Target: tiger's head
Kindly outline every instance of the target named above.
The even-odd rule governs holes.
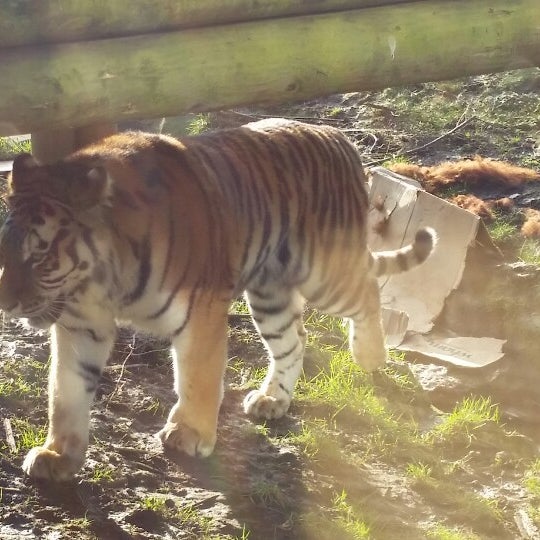
[[[88,216],[103,200],[107,179],[106,171],[98,166],[86,166],[79,163],[66,161],[51,165],[39,165],[30,154],[22,154],[15,159],[8,185],[7,206],[8,212],[0,233],[0,309],[10,318],[26,318],[32,326],[46,328],[55,322],[61,315],[66,303],[73,294],[77,286],[89,276],[93,265],[92,251],[87,242],[82,242],[81,238],[89,233]]]

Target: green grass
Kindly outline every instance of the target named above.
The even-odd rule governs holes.
[[[487,227],[489,233],[492,239],[497,243],[502,243],[512,239],[514,237],[515,237],[518,231],[517,226],[511,219],[505,216],[498,216],[493,222],[488,224]]]
[[[92,471],[89,481],[95,483],[102,483],[111,482],[115,477],[115,473],[116,469],[110,465],[104,464],[97,464]]]
[[[175,518],[178,519],[182,526],[186,527],[187,526],[197,529],[202,538],[208,538],[213,522],[212,518],[201,514],[194,504],[187,504],[179,507],[176,511]]]
[[[531,465],[526,472],[524,480],[524,485],[528,493],[540,501],[540,459],[536,459]]]
[[[356,510],[352,506],[349,501],[345,489],[340,493],[335,495],[333,502],[333,509],[336,515],[335,520],[336,524],[341,527],[343,531],[355,539],[369,539],[371,530],[370,527]]]
[[[0,138],[0,160],[7,160],[12,159],[18,154],[26,152],[31,153],[31,141],[29,140],[19,141],[8,137]]]
[[[265,506],[271,506],[284,508],[288,505],[289,501],[282,488],[279,487],[274,481],[262,479],[257,479],[252,483],[249,495],[249,497],[253,502],[262,504]]]
[[[189,124],[187,128],[189,135],[198,135],[203,133],[209,129],[210,125],[210,116],[207,114],[200,113],[202,114],[197,114],[194,118]]]
[[[141,504],[142,508],[146,510],[151,510],[159,514],[164,514],[167,509],[165,502],[165,498],[152,495],[142,497]]]
[[[456,437],[465,437],[468,439],[474,438],[474,432],[487,424],[498,424],[500,419],[498,407],[492,403],[490,397],[467,397],[460,402],[450,413],[444,415],[441,419],[440,423],[428,434],[428,438],[436,440],[447,440]]]
[[[18,452],[31,449],[37,446],[41,446],[45,443],[47,429],[43,426],[37,427],[25,419],[13,418],[11,422],[16,442]]]
[[[249,315],[250,313],[249,308],[246,301],[242,298],[240,298],[235,300],[232,304],[230,312],[236,314]]]
[[[327,367],[322,369],[313,377],[308,379],[304,377],[299,380],[296,399],[313,403],[323,403],[329,407],[334,408],[337,412],[345,408],[352,410],[373,418],[385,425],[389,426],[394,424],[394,420],[382,401],[375,394],[374,388],[369,380],[370,376],[352,361],[350,354],[346,349],[332,354]]]
[[[426,464],[422,463],[409,463],[406,468],[407,475],[416,481],[426,481],[430,479],[432,474],[432,467]]]
[[[0,367],[0,397],[8,399],[15,398],[26,400],[40,397],[46,386],[46,380],[48,365],[31,359],[13,361],[4,361]]]
[[[533,265],[538,266],[540,265],[540,243],[536,240],[528,239],[524,241],[518,254],[518,259],[523,262]]]
[[[42,389],[27,381],[20,376],[16,376],[15,378],[11,378],[0,382],[0,396],[7,398],[12,397],[26,398],[27,397],[37,397]]]

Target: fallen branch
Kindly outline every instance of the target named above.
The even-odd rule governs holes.
[[[9,448],[12,453],[16,454],[18,450],[17,451],[17,447],[12,428],[9,418],[4,418],[3,421],[4,428],[6,436],[6,441]]]
[[[401,156],[413,154],[430,146],[438,142],[444,138],[454,133],[469,123],[477,117],[472,116],[458,123],[450,130],[442,134],[436,138],[424,144],[419,146],[393,155],[392,157],[395,158]],[[365,164],[366,167],[370,167],[381,163],[389,159],[388,156]]]

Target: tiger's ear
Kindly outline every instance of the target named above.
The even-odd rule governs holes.
[[[105,202],[108,194],[108,180],[107,173],[104,167],[97,166],[90,169],[83,175],[78,177],[69,183],[68,196],[70,205],[73,209],[80,210],[86,210]]]
[[[13,162],[12,171],[10,178],[10,183],[11,189],[16,190],[23,185],[28,176],[31,171],[39,166],[39,164],[31,154],[27,153],[22,153],[15,158]]]

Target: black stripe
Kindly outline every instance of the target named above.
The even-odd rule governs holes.
[[[96,391],[101,375],[101,369],[93,364],[86,362],[79,362],[80,369],[77,373],[84,379],[86,392],[90,393],[94,393]]]
[[[277,294],[274,290],[267,292],[261,292],[260,290],[254,289],[249,289],[248,291],[248,295],[249,297],[254,296],[258,297],[260,299],[264,300],[268,300],[272,298]]]
[[[283,334],[279,333],[261,333],[261,337],[265,340],[267,341],[272,340],[281,339],[283,338]]]
[[[285,388],[285,386],[281,383],[279,383],[279,385],[280,389],[288,395],[290,395],[290,394],[289,390]]]
[[[188,302],[188,308],[183,322],[177,329],[172,332],[172,337],[178,337],[187,325],[190,319],[195,299],[197,290],[196,286],[194,286],[190,294]]]
[[[151,247],[147,236],[142,243],[138,245],[134,243],[131,245],[133,250],[138,252],[139,264],[139,270],[137,283],[133,291],[124,296],[123,302],[126,305],[132,304],[142,296],[146,287],[149,278],[151,273],[151,263],[150,259],[151,255]]]
[[[263,315],[274,315],[282,312],[288,308],[289,302],[281,305],[271,306],[261,306],[255,305],[250,301],[250,306],[253,311]]]
[[[75,333],[87,333],[90,338],[96,343],[100,343],[104,342],[106,338],[101,336],[97,334],[95,330],[88,328],[80,328],[68,326],[64,326],[65,330]]]
[[[168,272],[169,268],[172,258],[173,249],[175,242],[175,225],[172,210],[169,203],[168,237],[167,235],[167,249],[165,261],[163,267],[163,271],[161,280],[160,285],[161,289],[164,285],[165,279]]]
[[[282,360],[291,355],[298,346],[298,342],[296,342],[293,347],[292,347],[288,350],[278,355],[273,355],[274,360]]]
[[[288,328],[289,330],[290,326],[300,319],[302,315],[300,314],[294,314],[288,321],[275,331],[277,332],[275,333],[284,333]]]

